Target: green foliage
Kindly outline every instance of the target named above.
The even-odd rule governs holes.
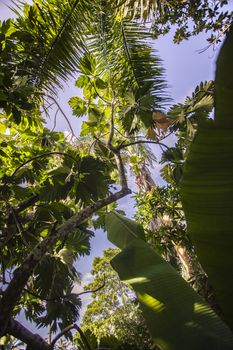
[[[125,218],[123,219],[122,215],[116,212],[112,212],[112,213],[111,217],[107,215],[106,222],[106,230],[111,232],[111,239],[112,243],[113,243],[120,248],[123,249],[128,246],[129,243],[135,239],[139,238],[145,240],[144,232],[141,226],[134,222],[129,219]],[[119,227],[120,225],[122,230],[124,230],[125,226],[127,226],[126,234],[124,236],[124,240],[123,237],[119,236]]]
[[[82,328],[86,334],[90,333],[96,340],[96,344],[92,347],[109,347],[112,349],[151,349],[153,344],[143,319],[133,292],[128,286],[120,281],[116,273],[110,265],[110,260],[120,251],[117,249],[107,249],[101,258],[96,257],[93,262],[93,268],[91,272],[94,278],[94,281],[85,286],[85,290],[96,290],[102,285],[104,286],[95,293],[92,293],[93,301],[88,305],[82,321]]]
[[[229,2],[225,0],[220,0],[212,2],[205,0],[201,0],[192,2],[186,1],[179,1],[173,0],[168,2],[163,0],[149,0],[142,2],[138,0],[128,1],[122,2],[118,0],[118,4],[122,7],[123,16],[130,13],[133,16],[140,17],[145,23],[148,19],[152,20],[152,30],[156,38],[160,35],[168,33],[171,29],[175,27],[175,31],[173,39],[175,43],[179,43],[183,40],[186,40],[193,35],[197,35],[201,32],[211,32],[211,36],[207,39],[209,43],[213,44],[219,43],[226,29],[230,26],[232,19],[232,13],[225,7]]]
[[[183,172],[183,167],[192,141],[197,131],[199,125],[204,121],[211,118],[211,112],[213,111],[214,99],[213,101],[214,93],[214,81],[209,81],[207,82],[201,82],[195,89],[191,96],[186,97],[185,102],[176,104],[171,106],[167,113],[167,116],[171,123],[169,130],[176,135],[177,139],[175,146],[163,151],[161,159],[161,163],[167,163],[161,170],[161,175],[164,180],[173,186],[177,186],[182,178]]]
[[[162,111],[168,101],[161,62],[151,47],[151,33],[137,21],[121,15],[121,6],[115,7],[116,1],[104,2],[45,0],[34,0],[31,5],[21,2],[16,5],[17,18],[0,23],[0,207],[0,217],[1,305],[12,281],[16,281],[21,272],[27,270],[26,276],[30,276],[26,284],[15,283],[15,289],[22,287],[20,297],[15,299],[14,290],[3,307],[12,311],[13,320],[23,309],[27,318],[38,327],[50,327],[52,332],[57,332],[78,319],[81,303],[78,294],[73,293],[73,287],[80,277],[73,265],[78,257],[90,253],[91,227],[103,227],[103,208],[79,226],[70,224],[75,216],[94,208],[97,202],[105,203],[103,198],[112,197],[119,180],[114,161],[120,150],[127,147],[138,139],[137,132],[147,132],[147,137],[157,142],[160,130],[152,113]],[[214,348],[219,345],[227,348],[229,333],[215,315],[167,264],[143,243],[144,232],[138,225],[122,218],[116,211],[106,225],[114,242],[126,250],[113,261],[124,278],[147,278],[146,284],[132,282],[137,293],[142,291],[145,286],[151,291],[150,279],[162,278],[160,284],[152,282],[153,288],[152,295],[154,308],[160,311],[157,315],[157,329],[152,328],[152,333],[161,336],[168,343],[178,344],[179,350],[183,346],[178,333],[185,321],[201,324],[201,329],[194,329],[189,322],[185,327],[185,335],[193,347],[204,338],[210,348]],[[114,348],[137,349],[149,348],[151,343],[131,290],[114,277],[114,272],[109,269],[109,291],[113,290],[112,295],[106,298],[107,291],[89,308],[95,315],[101,311],[105,314],[104,322],[96,316],[93,320],[94,332],[86,334],[91,338],[90,343]],[[177,145],[163,153],[163,160],[167,164],[163,175],[172,183],[179,183],[188,148],[196,131],[198,121],[207,119],[213,104],[213,82],[200,84],[191,98],[187,98],[184,104],[173,106],[167,114],[173,124],[170,128],[178,137]],[[83,90],[83,98],[75,97],[70,100],[70,106],[77,117],[87,115],[87,119],[82,125],[81,135],[91,142],[69,144],[62,134],[45,129],[41,111],[47,109],[46,100],[55,98],[51,95],[71,74],[76,74],[77,70],[81,73],[75,85]],[[186,9],[188,17],[194,17],[193,10],[198,10],[199,17],[195,19],[196,31],[206,29],[210,23],[215,30],[230,20],[230,14],[220,14],[215,23],[209,8],[199,12],[199,5],[186,2],[177,5],[175,13],[170,4],[166,4],[163,10],[171,10],[164,13],[160,7],[161,24],[165,18],[169,27],[175,17],[180,26],[176,40],[189,36],[184,24],[185,18],[178,18],[181,10]],[[223,75],[228,89],[217,77],[216,87],[217,125],[220,113],[227,126],[231,125],[227,111],[231,109],[231,74],[221,67],[229,66],[228,57],[232,56],[231,50],[220,59],[218,74]],[[52,244],[44,248],[41,258],[33,272],[30,262],[48,237],[55,237]],[[173,216],[178,215],[181,230],[183,223],[177,199],[171,209]],[[97,283],[101,282],[101,267],[106,271],[106,266],[97,260]],[[132,276],[125,275],[125,266],[122,270],[121,261],[128,265],[132,260]],[[56,235],[62,225],[68,222],[66,234],[59,239]],[[179,241],[181,233],[174,230],[165,238]],[[161,202],[161,195],[168,197],[174,193],[152,194],[157,202]],[[152,299],[138,293],[141,302],[148,305]],[[141,160],[142,151],[138,149],[131,159]],[[170,202],[160,208],[161,214],[166,212]],[[110,324],[116,332],[108,338]],[[169,280],[176,293],[173,301]],[[149,306],[146,316],[154,318]],[[229,141],[229,151],[231,139],[224,138],[222,133],[220,140]],[[211,22],[200,23],[208,15]],[[208,334],[205,321],[212,327]],[[216,325],[222,330],[221,341]],[[159,263],[150,267],[151,259]],[[121,152],[125,163],[127,153]],[[163,320],[163,315],[168,315],[168,322]],[[216,153],[219,157],[222,143]],[[100,307],[105,301],[109,307]],[[181,300],[185,309],[180,311]],[[140,343],[135,334],[142,336]],[[115,202],[107,208],[114,209]],[[169,306],[164,311],[162,303]],[[174,309],[180,323],[174,317]],[[165,115],[166,126],[170,123]],[[221,108],[221,99],[226,102]],[[121,173],[125,164],[121,164]]]
[[[178,274],[171,266],[167,263],[151,248],[144,241],[138,237],[131,240],[126,248],[111,261],[113,268],[118,272],[120,279],[130,284],[135,291],[141,308],[149,329],[156,343],[164,349],[204,349],[208,348],[215,349],[232,349],[233,339],[230,331],[226,326],[215,314],[210,308]],[[128,221],[121,217],[115,225],[114,230],[108,225],[108,233],[110,241],[113,232],[113,242],[117,228],[120,243],[119,246],[122,247],[126,236],[131,234],[131,226]],[[111,217],[115,217],[114,213],[110,213],[106,219],[110,221]],[[121,223],[124,222],[124,230]]]
[[[16,28],[13,20],[8,19],[8,20],[0,23],[0,100],[0,107],[5,113],[5,115],[9,121],[18,124],[23,123],[24,127],[41,127],[41,119],[39,116],[38,104],[39,100],[36,89],[29,77],[28,71],[22,71],[23,60],[25,60],[27,55],[23,49],[23,46],[29,43],[29,39],[27,35],[23,36],[23,33]],[[4,116],[0,115],[1,119]]]
[[[83,90],[84,99],[77,97],[73,97],[69,103],[73,110],[73,114],[77,116],[88,115],[88,120],[82,124],[81,136],[94,135],[99,138],[103,135],[106,137],[109,131],[109,120],[111,113],[112,107],[114,107],[114,123],[123,133],[132,134],[142,128],[153,126],[152,112],[156,109],[162,110],[168,100],[165,90],[166,85],[164,81],[163,72],[160,61],[155,51],[151,49],[149,42],[151,35],[148,31],[136,22],[131,22],[126,19],[122,22],[115,19],[113,11],[107,8],[104,14],[102,11],[96,12],[93,21],[93,26],[89,40],[87,42],[87,46],[90,52],[84,55],[81,60],[80,69],[81,74],[75,84]],[[119,133],[116,138],[121,139]]]
[[[18,126],[12,126],[8,132],[0,133],[2,150],[0,157],[1,170],[0,177],[0,195],[1,213],[0,217],[1,231],[0,242],[2,254],[1,261],[3,268],[3,284],[8,283],[15,268],[20,265],[31,250],[55,228],[70,218],[75,213],[76,192],[64,192],[67,176],[74,170],[74,166],[78,163],[80,174],[84,178],[98,174],[98,170],[106,172],[105,167],[95,159],[90,157],[70,156],[75,154],[71,146],[66,143],[62,133],[50,132],[46,129],[35,132],[31,129],[24,130]],[[79,255],[90,254],[90,238],[93,234],[85,224],[72,231],[66,241],[60,241],[42,261],[33,274],[21,298],[21,306],[24,305],[26,317],[40,326],[51,325],[51,332],[57,331],[57,327],[62,328],[78,319],[81,302],[79,298],[71,293],[78,275],[72,264]],[[71,257],[69,261],[64,256],[64,249],[70,250]],[[91,188],[89,188],[89,197],[84,199],[88,204],[92,199]],[[98,186],[94,185],[94,196],[98,195],[96,191]],[[21,312],[21,308],[16,307],[15,313]],[[53,183],[55,173],[57,177],[57,183]],[[85,191],[79,183],[80,192]],[[83,205],[79,192],[80,206]],[[103,176],[104,187],[107,179]],[[97,177],[99,185],[102,177]],[[47,184],[47,193],[45,189],[45,184]],[[46,137],[47,143],[43,142]],[[67,153],[63,153],[66,148]]]
[[[86,1],[64,1],[61,7],[59,0],[37,0],[29,4],[22,2],[16,3],[15,11],[17,15],[17,18],[13,25],[16,27],[21,39],[25,40],[20,43],[22,52],[27,53],[22,57],[21,64],[22,70],[26,70],[29,66],[29,77],[35,86],[40,87],[46,87],[53,88],[57,85],[61,85],[61,80],[65,81],[77,68],[84,45],[82,38],[82,33],[84,30],[84,23],[88,16],[90,7]],[[82,14],[83,23],[80,22],[79,17]]]
[[[145,194],[139,193],[135,196],[137,212],[135,217],[138,222],[143,225],[144,229],[146,229],[146,240],[150,242],[150,245],[162,255],[168,255],[169,250],[173,250],[175,244],[183,244],[191,250],[192,246],[186,231],[186,224],[184,214],[179,196],[178,189],[169,185],[165,187],[155,187],[149,192]],[[152,226],[150,225],[153,220],[157,224]]]
[[[51,326],[51,332],[56,332],[58,328],[63,329],[67,326],[76,321],[79,315],[81,304],[80,298],[72,293],[72,289],[74,285],[74,282],[77,278],[77,273],[73,267],[71,261],[71,267],[67,265],[64,260],[59,257],[47,255],[42,261],[33,274],[35,275],[33,283],[29,284],[29,288],[35,289],[40,296],[40,298],[35,298],[33,303],[29,292],[28,297],[28,305],[26,297],[26,303],[27,307],[25,315],[29,320],[35,322],[40,327]],[[40,299],[46,301],[42,304]]]
[[[216,83],[216,103],[215,119],[202,124],[192,145],[185,166],[184,176],[181,185],[182,200],[188,224],[188,229],[192,240],[195,246],[201,263],[205,269],[216,292],[216,296],[223,310],[226,322],[232,327],[233,323],[232,306],[232,284],[229,280],[233,266],[232,265],[232,250],[233,246],[232,233],[232,190],[233,186],[232,181],[232,167],[229,161],[233,146],[232,129],[232,98],[233,94],[232,65],[233,45],[232,43],[233,31],[232,28],[223,45],[217,62]]]

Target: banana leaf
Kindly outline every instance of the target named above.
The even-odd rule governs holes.
[[[216,299],[222,309],[225,320],[233,330],[233,29],[232,27],[222,47],[217,61],[215,101],[215,118],[199,126],[198,132],[190,149],[188,158],[184,167],[184,175],[181,184],[181,197],[188,225],[188,231],[196,250],[199,259],[203,267],[207,274],[216,294]]]
[[[214,312],[200,297],[183,279],[176,271],[176,270],[163,259],[143,240],[142,229],[138,224],[112,211],[106,218],[106,226],[109,240],[123,250],[111,261],[112,266],[117,272],[121,280],[130,284],[136,293],[141,308],[149,329],[156,343],[164,350],[204,350],[208,349],[215,350],[233,349],[233,337],[231,332],[227,326],[222,322]]]

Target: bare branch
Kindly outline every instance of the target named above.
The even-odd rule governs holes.
[[[89,293],[95,293],[102,289],[103,287],[104,289],[105,283],[105,278],[104,276],[104,280],[103,284],[99,287],[93,290],[88,290],[74,295],[78,295],[78,296]]]
[[[66,121],[69,126],[71,133],[73,137],[77,137],[76,136],[69,120],[65,113],[56,99],[51,95],[45,95],[54,102],[65,119]]]
[[[59,108],[57,108],[54,118],[54,123],[53,127],[51,131],[52,132],[55,130],[57,121],[57,117],[59,110]]]
[[[161,146],[167,149],[169,149],[169,147],[163,143],[159,142],[161,141],[156,141],[142,140],[139,140],[132,142],[125,144],[125,143],[120,145],[118,148],[118,150],[120,150],[124,148],[126,148],[132,145],[141,144],[156,144]]]

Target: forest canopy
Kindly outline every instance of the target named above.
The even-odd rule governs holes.
[[[0,269],[0,333],[2,350],[25,346],[27,350],[49,350],[62,348],[91,349],[105,348],[114,349],[146,348],[151,349],[233,349],[232,281],[228,279],[232,270],[232,212],[233,170],[230,162],[233,144],[232,134],[233,46],[232,14],[229,10],[228,1],[165,1],[161,0],[133,1],[35,0],[31,4],[17,1],[12,4],[15,18],[0,22]],[[154,50],[153,40],[175,28],[174,41],[177,43],[201,32],[207,32],[210,48],[224,41],[217,60],[215,81],[202,81],[185,100],[173,104],[168,92],[165,71],[158,52]],[[80,281],[77,258],[91,253],[90,240],[99,228],[107,232],[109,241],[119,248],[105,253],[101,260],[94,260],[94,274],[97,279],[86,291],[76,292],[74,288]],[[75,135],[69,120],[58,100],[59,91],[72,76],[81,94],[68,100],[74,117],[81,118],[81,135]],[[137,211],[133,221],[117,205],[119,199],[132,195],[129,177],[138,189],[134,197]],[[95,307],[90,306],[80,327],[81,297],[83,293],[91,293]],[[164,187],[154,182],[150,168],[156,162],[160,163]],[[58,112],[66,119],[70,130],[69,135],[56,130]],[[48,328],[47,338],[32,332],[32,328],[22,324],[24,318],[37,329]],[[162,157],[157,161],[149,145],[157,145]],[[47,121],[53,111],[55,107],[54,128],[48,129]],[[143,331],[139,343],[134,343],[133,338],[139,328]],[[111,299],[104,291],[109,282],[112,295]],[[96,263],[109,262],[96,268]]]

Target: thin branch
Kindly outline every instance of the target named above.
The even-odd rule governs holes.
[[[76,159],[72,156],[66,153],[62,152],[58,152],[54,151],[56,152],[48,152],[34,157],[23,163],[15,169],[15,170],[11,176],[12,179],[18,171],[27,164],[37,159],[48,156],[53,155],[62,155],[68,157],[74,161],[74,162],[78,163],[77,159]]]
[[[53,127],[51,131],[52,132],[55,130],[57,121],[57,117],[59,110],[59,109],[58,107],[54,117],[54,123]]]
[[[118,133],[123,137],[127,139],[137,138],[144,137],[142,136],[136,136],[138,135],[134,136],[127,136],[123,134],[114,126],[114,130],[118,132],[116,133]]]
[[[59,300],[68,298],[70,296],[74,296],[78,297],[81,295],[91,293],[95,293],[102,289],[105,285],[105,278],[103,284],[99,287],[93,290],[89,290],[78,293],[74,293],[64,294],[60,296],[58,296],[54,298],[47,298],[43,297],[40,295],[26,288],[23,289],[25,292],[41,300],[41,301],[52,302],[59,301]]]
[[[69,126],[71,133],[73,137],[77,137],[76,136],[69,120],[65,113],[58,102],[57,101],[52,95],[45,95],[49,98],[52,99],[52,100],[56,105],[65,119],[66,121]],[[46,94],[41,94],[44,95]]]
[[[43,107],[44,112],[47,114],[48,114],[47,111],[47,110],[53,106],[54,104],[54,102],[52,102],[47,105],[49,106]]]
[[[19,213],[31,206],[33,206],[39,198],[39,196],[40,195],[37,194],[33,195],[21,203],[18,208],[15,209],[17,213]]]
[[[65,328],[52,340],[51,344],[51,348],[53,349],[56,343],[62,336],[68,332],[73,329],[76,329],[79,333],[82,339],[88,350],[92,350],[92,348],[87,339],[85,335],[81,329],[77,324],[71,324]]]
[[[117,167],[119,173],[120,181],[122,188],[127,190],[128,188],[128,186],[125,171],[123,162],[121,156],[120,152],[118,151],[119,152],[114,152],[114,155]]]
[[[97,140],[94,140],[89,147],[88,154],[90,154],[93,146],[96,144]]]
[[[103,287],[104,289],[105,283],[105,278],[104,276],[104,280],[103,284],[99,287],[93,290],[89,290],[76,294],[79,296],[85,294],[91,293],[95,293],[102,289]]]
[[[0,253],[1,257],[2,271],[2,283],[5,284],[6,282],[5,269],[5,265],[4,256],[1,248]],[[2,294],[2,290],[0,290],[0,295]]]
[[[213,42],[212,42],[208,45],[202,49],[197,50],[198,53],[202,53],[206,51],[212,46],[214,46],[219,43],[221,37],[225,35],[225,34],[229,29],[231,25],[231,23],[227,25],[226,24],[225,28],[222,29],[218,35],[219,36],[216,36]],[[216,51],[216,48],[215,49]]]
[[[170,131],[170,132],[164,135],[163,137],[159,138],[158,142],[159,140],[159,142],[164,140],[170,136],[174,133],[174,131]]]
[[[110,136],[108,140],[107,144],[106,144],[95,136],[94,137],[98,142],[102,143],[104,147],[113,152],[115,159],[120,179],[121,187],[122,185],[122,190],[124,189],[128,191],[129,191],[123,162],[121,157],[120,150],[120,146],[123,146],[123,144],[122,144],[117,148],[111,145],[110,140],[111,142],[111,130],[110,132]],[[114,133],[114,125],[112,122],[111,127]]]
[[[124,148],[126,148],[132,145],[141,144],[156,144],[161,146],[167,149],[168,151],[170,148],[168,146],[163,143],[162,143],[159,141],[152,141],[142,140],[138,140],[138,141],[127,143],[129,144],[121,144],[118,148],[118,150],[120,150]]]

